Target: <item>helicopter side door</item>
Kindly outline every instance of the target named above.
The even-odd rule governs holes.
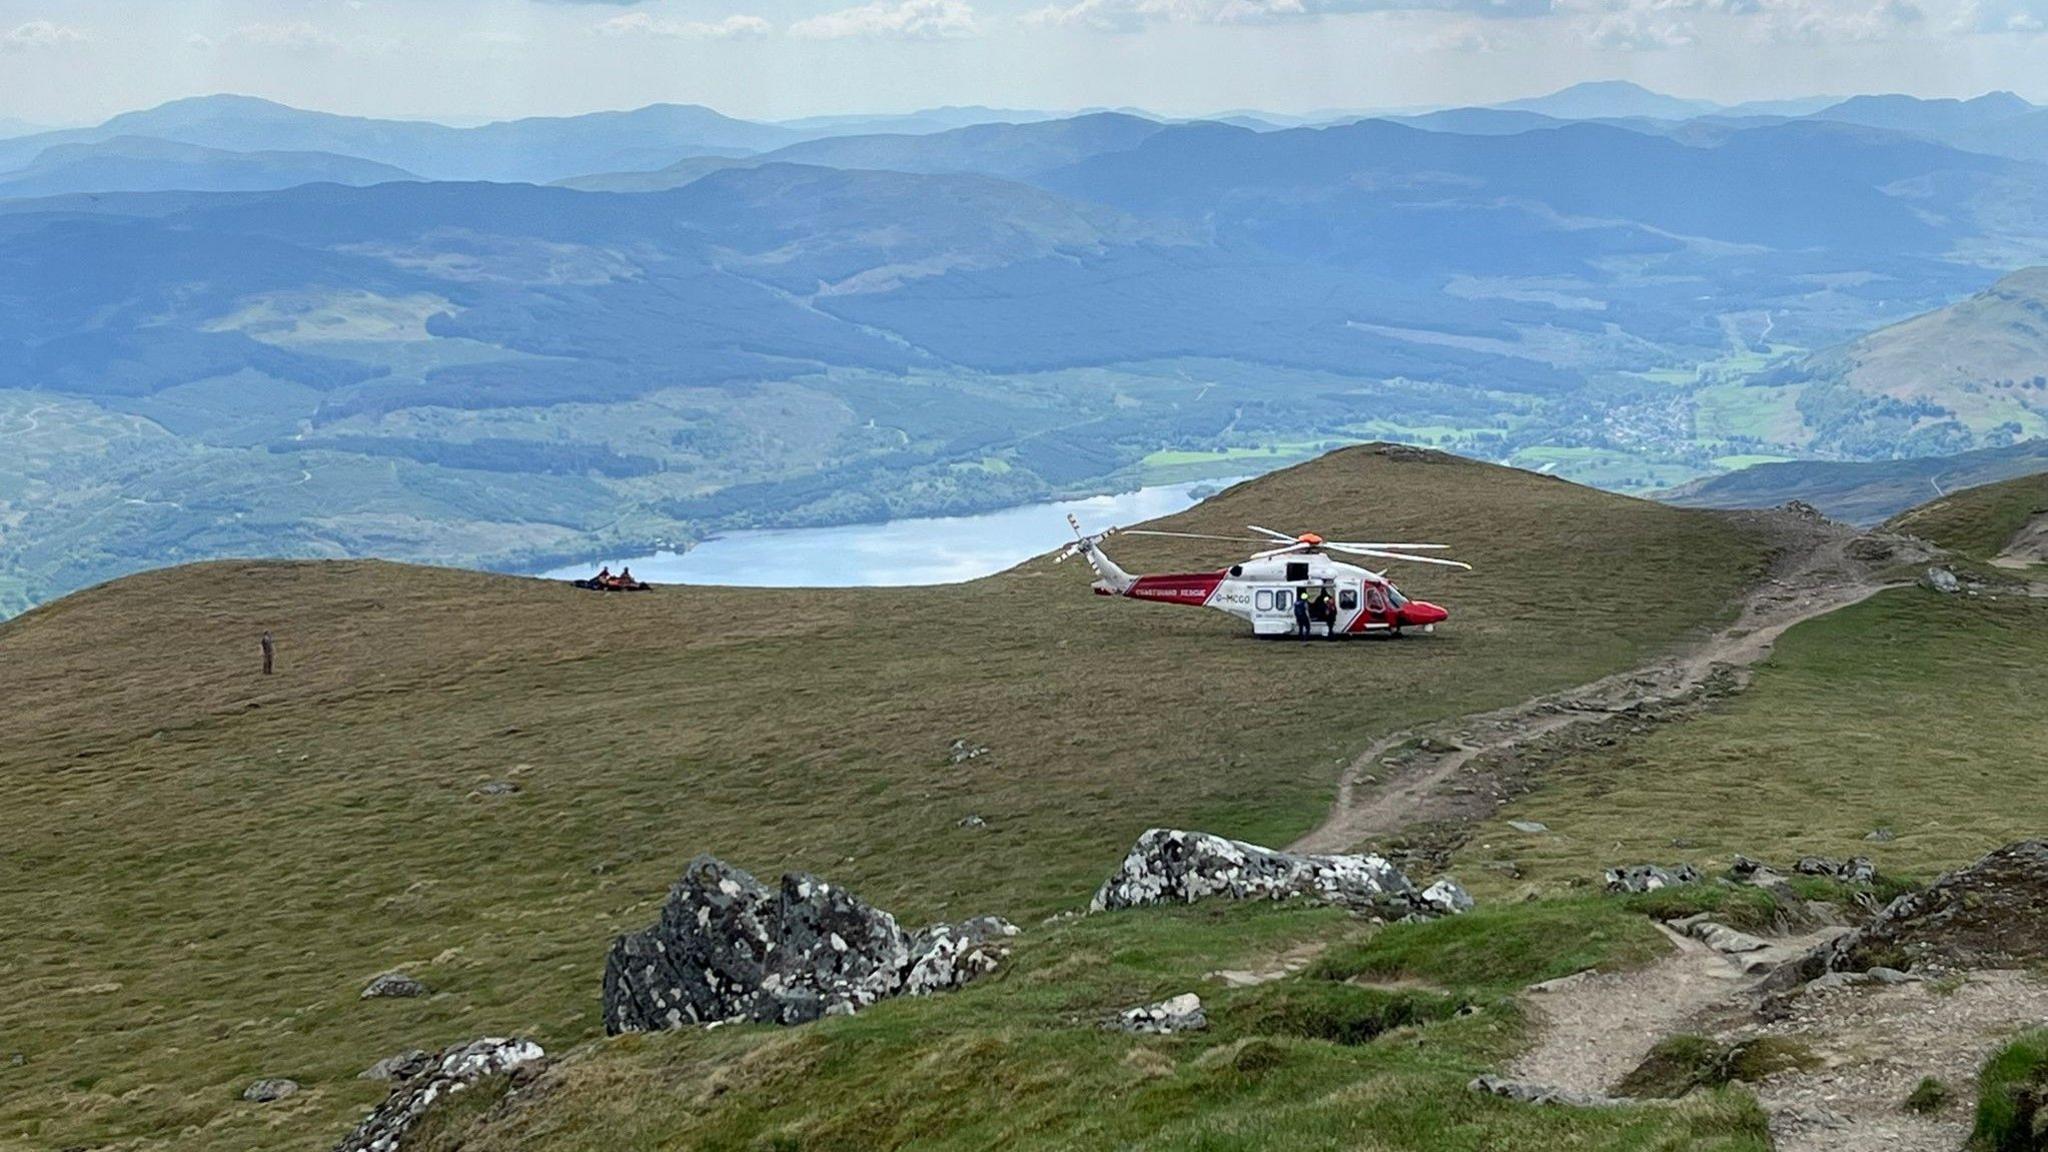
[[[1286,635],[1295,632],[1294,605],[1295,590],[1289,585],[1264,585],[1255,587],[1252,596],[1252,620],[1255,635]]]

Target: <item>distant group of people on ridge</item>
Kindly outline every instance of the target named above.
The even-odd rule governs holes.
[[[595,577],[587,580],[580,580],[573,582],[575,587],[591,590],[604,591],[641,591],[653,587],[634,578],[629,567],[624,567],[615,576],[606,564]]]

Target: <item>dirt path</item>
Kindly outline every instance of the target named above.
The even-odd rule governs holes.
[[[1747,684],[1749,672],[1784,631],[1800,623],[1856,603],[1888,587],[1873,576],[1875,565],[1896,558],[1848,527],[1795,511],[1744,513],[1774,537],[1780,552],[1769,577],[1745,597],[1736,621],[1691,648],[1640,667],[1506,708],[1394,733],[1369,746],[1343,771],[1332,810],[1322,824],[1291,846],[1295,851],[1342,852],[1420,825],[1462,825],[1488,817],[1517,790],[1529,766],[1514,763],[1523,753],[1565,743],[1619,722],[1634,726]]]
[[[1605,1095],[1644,1059],[1657,1042],[1711,1017],[1750,1006],[1750,996],[1769,969],[1796,956],[1842,929],[1773,941],[1767,949],[1737,957],[1725,955],[1659,925],[1674,947],[1666,957],[1646,968],[1611,974],[1589,972],[1530,988],[1526,1003],[1540,1024],[1538,1041],[1511,1066],[1508,1073],[1516,1079],[1586,1095]]]

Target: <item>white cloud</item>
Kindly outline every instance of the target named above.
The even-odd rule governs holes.
[[[258,23],[243,25],[229,33],[228,39],[238,44],[302,55],[322,54],[336,50],[341,46],[339,39],[325,29],[311,23],[301,21],[275,24]]]
[[[688,21],[658,18],[644,12],[632,12],[610,18],[596,25],[597,32],[610,36],[640,36],[681,39],[733,39],[765,36],[773,31],[773,25],[759,16],[734,14],[717,21]]]
[[[865,5],[821,14],[792,24],[788,30],[791,37],[824,40],[856,38],[878,38],[924,40],[959,38],[975,35],[979,30],[973,8],[963,0],[878,0]]]
[[[1959,32],[1985,34],[2013,34],[2032,37],[2048,30],[2048,0],[1966,0],[1955,22],[1954,29]]]
[[[1819,0],[1764,0],[1764,18],[1757,26],[1754,38],[1761,42],[1775,42],[1810,46],[1873,43],[1891,40],[1925,22],[1925,12],[1912,0],[1879,0],[1872,4],[1823,2]]]
[[[1554,0],[1074,0],[1037,9],[1026,16],[1027,22],[1047,27],[1078,28],[1127,33],[1155,23],[1268,24],[1354,13],[1397,11],[1446,11],[1485,16],[1512,17],[1543,15],[1552,10]]]
[[[78,29],[44,20],[33,20],[0,34],[0,50],[19,51],[58,47],[84,41],[87,37]]]
[[[1690,47],[1698,42],[1698,33],[1690,21],[1660,16],[1652,12],[1638,11],[1609,12],[1598,18],[1587,32],[1587,42],[1598,49],[1621,51],[1651,51]]]

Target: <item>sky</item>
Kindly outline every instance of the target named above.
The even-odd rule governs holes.
[[[1595,79],[1629,79],[1661,91],[1718,102],[1877,91],[1960,97],[2002,88],[2048,102],[2048,0],[673,0],[0,0],[0,118],[68,126],[190,95],[233,91],[341,113],[466,121],[683,102],[754,118],[899,111],[955,103],[1052,110],[1127,106],[1183,116],[1252,108],[1284,113],[1496,102]]]

